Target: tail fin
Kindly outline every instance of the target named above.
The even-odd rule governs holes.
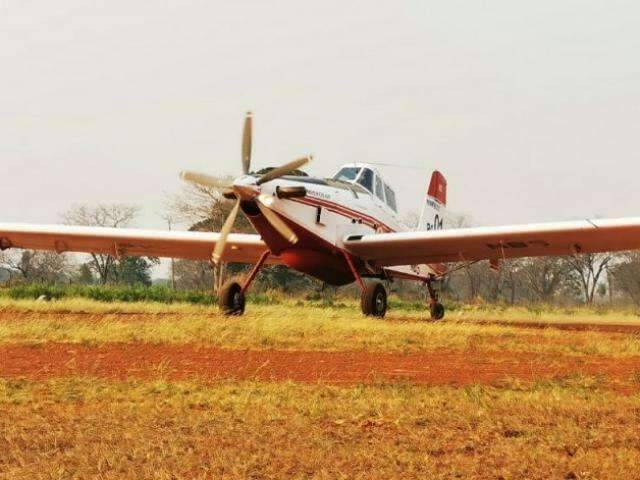
[[[422,209],[418,225],[418,230],[439,230],[444,228],[444,217],[447,198],[447,182],[442,173],[437,170],[433,172],[425,200]]]
[[[447,188],[447,182],[445,178],[442,173],[436,170],[432,175],[428,191],[427,196],[440,203],[442,206],[446,206]]]

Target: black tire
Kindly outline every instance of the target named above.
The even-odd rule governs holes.
[[[233,278],[224,283],[219,294],[219,301],[218,301],[220,310],[226,315],[243,315],[245,308],[245,297],[242,291],[242,285],[234,278]]]
[[[445,315],[445,308],[442,304],[438,302],[438,303],[431,304],[430,309],[431,318],[436,321],[439,320],[443,319]]]
[[[361,298],[361,307],[364,314],[368,316],[373,316],[381,318],[385,316],[387,308],[387,294],[384,285],[379,281],[367,283],[365,289],[362,293]]]

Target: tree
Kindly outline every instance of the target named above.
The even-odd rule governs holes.
[[[82,263],[80,266],[76,275],[74,279],[75,282],[85,285],[91,285],[95,283],[95,278],[92,271],[90,267],[87,263]]]
[[[197,261],[181,259],[177,259],[174,264],[175,285],[178,290],[186,290],[211,291],[213,275],[212,263],[208,261]]]
[[[614,259],[615,255],[611,253],[589,253],[587,254],[577,254],[566,258],[566,262],[570,267],[575,277],[584,297],[585,304],[590,305],[594,304],[594,298],[603,272],[605,272],[608,266]]]
[[[509,295],[507,298],[509,304],[514,305],[516,301],[518,289],[521,285],[521,281],[518,273],[521,267],[521,259],[511,259],[504,262],[503,263],[501,272],[504,272],[503,288],[506,292],[508,288]],[[506,293],[503,292],[505,295],[506,298]]]
[[[0,255],[0,266],[11,273],[11,276],[17,276],[25,281],[32,282],[41,282],[50,283],[67,281],[72,274],[73,268],[66,255],[50,251],[23,250],[15,252],[2,252]]]
[[[469,299],[474,300],[480,297],[480,290],[486,278],[486,274],[487,266],[483,263],[476,263],[466,266],[463,270],[465,274],[467,281]]]
[[[235,201],[224,198],[219,189],[189,183],[185,185],[179,193],[168,199],[166,207],[168,213],[163,218],[170,218],[176,222],[184,222],[193,226],[190,230],[209,231],[220,231],[229,213],[233,207]],[[234,232],[255,233],[252,224],[242,215],[238,215],[234,227]],[[221,180],[233,180],[225,177]]]
[[[125,257],[116,264],[115,272],[116,282],[129,285],[135,285],[139,284],[149,286],[152,284],[151,273],[151,268],[155,265],[160,264],[159,259],[152,257],[147,258],[139,257]]]
[[[612,279],[615,279],[616,291],[623,291],[636,305],[640,306],[640,252],[630,252],[620,255],[620,261],[610,267],[608,271],[609,289],[611,295],[611,287]]]
[[[9,280],[10,280],[11,274],[11,272],[7,269],[1,266],[0,267],[0,283],[3,283]]]
[[[536,257],[534,258],[527,258],[520,261],[518,270],[521,274],[523,279],[524,285],[529,290],[529,298],[533,301],[537,300],[547,303],[551,302],[556,294],[567,281],[570,276],[572,268],[564,259],[557,257]]]
[[[73,207],[62,215],[64,223],[68,225],[97,226],[100,227],[123,228],[129,226],[136,217],[139,212],[139,207],[131,205],[114,203],[112,204],[99,204],[94,206],[86,205],[79,205]],[[90,253],[91,260],[88,265],[97,276],[100,284],[105,284],[116,279],[117,258],[110,254],[102,254]]]

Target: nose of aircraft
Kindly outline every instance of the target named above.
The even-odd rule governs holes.
[[[243,176],[236,179],[233,183],[232,189],[239,199],[246,201],[255,199],[260,193],[260,187],[256,183],[255,177],[250,176]]]

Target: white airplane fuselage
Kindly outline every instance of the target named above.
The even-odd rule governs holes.
[[[252,201],[241,202],[241,208],[274,255],[278,255],[287,266],[333,285],[345,285],[355,280],[347,260],[342,240],[348,235],[363,235],[406,231],[410,230],[400,219],[398,215],[387,203],[357,184],[310,177],[285,176],[260,186],[261,194],[269,197],[271,209],[280,216],[297,235],[298,240],[294,245],[284,239],[263,216]],[[355,258],[353,262],[360,275],[385,277],[384,270],[368,264],[363,260]],[[405,267],[394,267],[394,271],[406,271],[409,276],[423,279],[435,270],[426,266]],[[279,191],[291,187],[304,187],[305,195],[297,198],[279,198]],[[239,178],[236,184],[247,184],[253,181],[253,176]]]

